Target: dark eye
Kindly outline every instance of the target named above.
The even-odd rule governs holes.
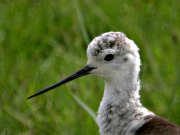
[[[112,54],[107,54],[104,58],[104,60],[109,61],[113,60],[114,59],[114,55]]]

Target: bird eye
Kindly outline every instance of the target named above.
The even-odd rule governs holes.
[[[104,60],[109,61],[113,60],[114,59],[114,55],[112,54],[107,54],[104,58]]]

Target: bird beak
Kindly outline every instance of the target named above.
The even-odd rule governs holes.
[[[70,81],[85,75],[89,74],[91,70],[95,69],[97,67],[93,67],[89,65],[87,65],[78,71],[74,73],[62,80],[44,89],[40,91],[39,91],[36,93],[27,98],[28,99],[29,99],[44,93],[56,88],[68,82],[70,82]]]

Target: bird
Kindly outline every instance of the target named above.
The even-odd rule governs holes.
[[[145,108],[140,101],[140,84],[139,75],[141,63],[138,47],[133,40],[129,39],[123,32],[115,32],[111,31],[102,34],[94,38],[89,44],[87,48],[87,56],[88,58],[86,66],[62,80],[32,95],[28,99],[39,95],[51,90],[79,77],[91,74],[98,76],[103,79],[105,84],[103,97],[98,110],[97,121],[99,128],[100,135],[180,135],[180,126],[166,119],[159,116]]]

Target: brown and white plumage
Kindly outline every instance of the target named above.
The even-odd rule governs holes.
[[[120,32],[109,32],[101,35],[93,39],[91,43],[88,45],[87,52],[88,60],[87,64],[84,68],[73,74],[61,81],[33,95],[29,98],[33,97],[48,91],[55,88],[76,78],[89,74],[93,74],[99,76],[104,79],[105,85],[104,94],[99,108],[98,115],[97,119],[100,130],[100,135],[180,135],[180,127],[166,120],[155,115],[154,113],[143,107],[140,101],[139,88],[140,90],[139,78],[140,64],[140,58],[137,45],[131,40],[126,37],[126,35]]]
[[[150,117],[150,120],[144,124],[138,129],[136,130],[135,135],[180,135],[180,127],[173,123],[172,123],[169,121],[163,118],[156,116],[147,116]]]
[[[173,135],[180,134],[180,127],[173,124],[157,116],[142,106],[140,102],[139,89],[140,86],[139,81],[140,61],[140,57],[138,52],[138,48],[134,42],[126,37],[123,33],[119,32],[108,32],[97,37],[90,43],[87,50],[89,64],[99,67],[95,70],[91,72],[102,77],[105,81],[105,86],[104,95],[100,105],[97,119],[99,124],[100,130],[101,135],[156,135],[167,135],[170,133]],[[113,60],[107,61],[103,59],[109,54],[115,55]]]

